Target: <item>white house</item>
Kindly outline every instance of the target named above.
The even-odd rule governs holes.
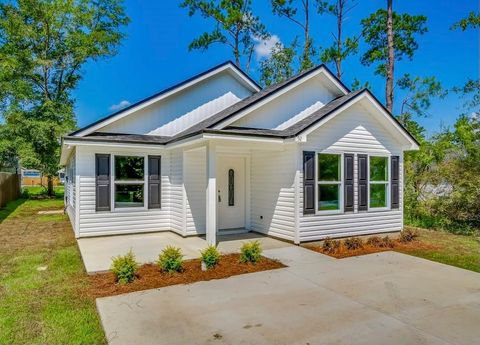
[[[63,137],[61,163],[66,166],[66,208],[77,237],[160,231],[171,231],[186,236],[205,234],[209,243],[216,243],[216,234],[243,231],[253,231],[298,243],[328,237],[339,237],[399,231],[403,228],[402,198],[403,174],[403,151],[418,149],[418,143],[368,90],[350,91],[323,65],[311,69],[274,86],[263,89],[231,62],[226,62]]]

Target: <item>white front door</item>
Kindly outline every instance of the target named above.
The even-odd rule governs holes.
[[[218,225],[218,229],[237,229],[245,227],[245,158],[239,157],[235,157],[219,156],[217,163],[217,203]]]

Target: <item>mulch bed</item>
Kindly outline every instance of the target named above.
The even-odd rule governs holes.
[[[387,251],[409,252],[410,251],[425,250],[438,249],[434,245],[426,244],[416,240],[411,242],[406,243],[395,240],[393,247],[378,247],[364,244],[363,248],[352,250],[348,250],[343,246],[337,251],[332,253],[324,251],[321,245],[304,245],[305,248],[339,259],[350,257],[382,252]]]
[[[137,291],[157,288],[179,284],[188,284],[200,281],[206,281],[214,279],[219,279],[237,275],[287,267],[279,261],[263,257],[256,264],[246,263],[240,263],[240,254],[229,254],[227,255],[222,255],[217,266],[206,271],[201,271],[201,259],[196,259],[185,261],[183,265],[183,271],[179,273],[170,273],[162,272],[158,266],[154,264],[145,264],[139,267],[137,274],[137,279],[128,284],[117,284],[114,276],[112,272],[96,274],[89,277],[90,281],[90,287],[88,291],[84,291],[94,298],[112,296]]]

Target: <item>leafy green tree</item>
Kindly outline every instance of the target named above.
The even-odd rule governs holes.
[[[480,12],[476,13],[472,11],[469,14],[466,18],[464,18],[452,25],[451,29],[460,29],[463,31],[470,29],[480,28]]]
[[[189,16],[193,16],[198,12],[203,18],[215,21],[215,27],[212,31],[203,33],[192,41],[189,46],[189,50],[198,49],[204,51],[208,49],[211,45],[219,43],[227,46],[231,48],[237,66],[241,67],[241,58],[246,56],[246,70],[249,70],[251,60],[254,50],[254,38],[261,39],[267,39],[269,36],[264,25],[260,22],[259,18],[252,13],[251,4],[251,0],[184,0],[179,6],[183,8],[188,8]]]
[[[460,87],[454,87],[453,90],[456,93],[460,95],[460,97],[464,99],[463,107],[466,112],[476,116],[476,117],[480,117],[480,80],[475,80],[471,79],[466,82],[466,84]]]
[[[376,64],[375,74],[387,77],[386,82],[386,101],[387,109],[393,112],[393,83],[394,81],[393,74],[395,62],[405,58],[412,59],[415,51],[418,49],[418,43],[415,36],[424,34],[427,30],[425,25],[427,18],[422,15],[413,16],[408,14],[402,14],[392,13],[393,26],[392,30],[393,34],[393,41],[389,45],[387,22],[388,24],[388,10],[380,9],[361,21],[363,38],[369,47],[363,55],[361,59],[362,64],[368,66]]]
[[[371,87],[371,86],[370,82],[367,81],[362,83],[359,79],[355,77],[350,87],[352,91],[355,91],[366,88],[366,89],[370,89]]]
[[[434,169],[435,165],[441,158],[442,152],[441,147],[437,141],[426,139],[425,129],[416,120],[417,117],[426,117],[433,98],[443,97],[447,94],[435,77],[412,77],[408,74],[406,74],[397,81],[397,87],[402,90],[404,95],[401,104],[400,113],[397,117],[402,124],[420,143],[420,149],[417,151],[406,152],[404,158],[405,180],[405,213],[407,218],[417,218],[421,216],[422,208],[420,205],[421,201],[427,198],[426,194],[438,175]]]
[[[336,18],[337,26],[336,34],[332,32],[333,40],[333,44],[329,47],[323,50],[320,57],[323,62],[326,63],[335,62],[336,74],[339,79],[343,77],[342,62],[349,56],[358,52],[358,46],[359,36],[343,38],[344,24],[348,14],[357,4],[354,0],[335,0],[333,3],[326,1],[319,2],[318,7],[318,12],[322,14],[325,13],[333,15]]]
[[[285,47],[280,43],[276,43],[272,50],[271,54],[268,58],[261,61],[260,63],[261,75],[260,80],[263,85],[268,86],[279,83],[293,76],[295,72],[293,67],[293,63],[296,56],[296,50],[297,44],[295,39],[291,46]]]
[[[313,67],[313,63],[312,59],[316,52],[314,48],[314,43],[310,33],[310,28],[311,20],[310,16],[312,9],[312,7],[309,0],[271,0],[272,9],[274,14],[288,19],[300,28],[303,33],[303,46],[300,61],[300,72]],[[314,6],[318,4],[318,0],[314,1]]]
[[[407,116],[427,117],[428,113],[427,111],[430,107],[433,98],[443,98],[447,93],[435,76],[425,77],[423,78],[418,76],[414,77],[407,73],[397,81],[397,87],[405,93],[405,94],[401,102],[399,119],[402,124],[407,125]]]
[[[39,169],[48,179],[48,194],[53,195],[53,185],[52,180],[59,168],[60,137],[75,128],[74,101],[71,94],[81,78],[81,68],[88,61],[115,55],[117,47],[125,35],[119,29],[129,22],[121,0],[70,0],[19,0],[0,4],[0,110],[8,137],[14,141],[15,153],[24,167]]]
[[[473,115],[478,118],[480,115],[480,79],[468,79],[464,85],[460,87],[454,87],[453,91],[461,96],[465,100],[464,105],[464,109],[469,112]],[[480,28],[480,13],[476,13],[472,11],[467,17],[454,24],[450,29],[460,29],[463,31],[470,29]]]
[[[444,227],[451,231],[466,234],[478,233],[480,226],[480,191],[478,187],[480,183],[480,123],[478,118],[465,115],[461,115],[457,120],[452,130],[448,129],[439,135],[438,141],[444,143],[446,154],[439,164],[437,170],[443,185],[449,186],[448,190],[435,198],[431,204],[431,215]]]

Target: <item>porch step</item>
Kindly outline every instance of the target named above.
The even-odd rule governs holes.
[[[236,228],[232,229],[223,229],[218,231],[218,235],[222,236],[225,235],[230,235],[237,234],[248,233],[249,231],[248,229],[242,228]]]

